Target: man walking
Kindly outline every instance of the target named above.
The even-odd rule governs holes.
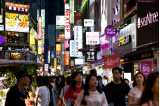
[[[106,85],[105,89],[105,93],[109,104],[111,105],[109,106],[126,106],[125,100],[125,96],[127,96],[130,89],[130,88],[123,80],[121,76],[122,76],[122,69],[118,67],[116,67],[112,69],[113,79],[113,81]]]

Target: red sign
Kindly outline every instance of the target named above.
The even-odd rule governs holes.
[[[105,57],[104,60],[104,68],[107,68],[105,69],[110,68],[118,67],[120,64],[120,57],[118,55],[114,54],[115,55],[110,55]]]

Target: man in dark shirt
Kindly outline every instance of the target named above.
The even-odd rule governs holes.
[[[21,74],[21,75],[17,77],[17,82],[15,86],[11,87],[7,94],[5,105],[6,106],[26,106],[25,104],[25,100],[28,94],[28,90],[31,83],[31,77],[26,74]]]
[[[107,84],[106,88],[105,86],[105,92],[108,102],[111,106],[126,106],[125,100],[125,96],[127,96],[130,89],[130,87],[123,81],[121,75],[122,77],[122,69],[118,67],[116,67],[112,69],[113,79],[113,80],[111,83]]]

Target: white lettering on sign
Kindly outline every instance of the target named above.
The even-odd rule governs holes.
[[[153,23],[155,23],[159,21],[158,19],[158,15],[159,13],[157,11],[153,13],[150,12],[148,13],[147,14],[145,17],[141,18],[139,16],[138,20],[137,25],[138,23],[138,28],[141,28]]]
[[[70,30],[70,10],[68,6],[68,4],[66,4],[65,7],[65,39],[70,39],[71,35]]]

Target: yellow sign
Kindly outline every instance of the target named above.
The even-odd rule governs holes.
[[[22,32],[29,32],[29,16],[28,15],[13,13],[5,13],[5,30],[7,31]]]

